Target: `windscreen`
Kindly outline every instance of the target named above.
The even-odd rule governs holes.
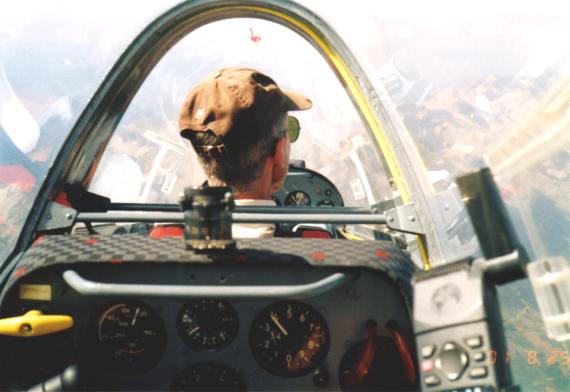
[[[391,116],[411,137],[423,163],[413,168],[419,175],[427,178],[431,186],[424,189],[424,194],[431,200],[432,222],[437,228],[443,258],[434,263],[450,262],[460,254],[469,255],[477,251],[472,229],[463,223],[467,218],[454,184],[456,177],[487,166],[493,171],[519,236],[534,257],[563,255],[570,261],[570,200],[567,196],[570,189],[570,125],[568,112],[570,105],[570,47],[563,42],[570,33],[570,15],[565,11],[564,2],[500,2],[484,1],[466,4],[447,1],[432,3],[405,1],[382,6],[372,1],[361,1],[347,7],[335,2],[323,7],[319,1],[306,1],[308,5],[318,10],[334,27],[357,55],[370,77],[386,95]]]
[[[204,172],[189,141],[179,135],[178,119],[181,106],[187,93],[211,74],[225,67],[240,67],[253,68],[269,76],[283,89],[300,93],[310,98],[313,103],[312,109],[288,113],[298,119],[301,127],[299,139],[291,145],[291,161],[304,161],[306,167],[316,171],[330,179],[339,190],[346,206],[369,206],[394,197],[394,191],[385,172],[381,157],[377,152],[367,131],[348,95],[320,53],[296,33],[276,23],[257,19],[230,19],[209,24],[192,32],[167,53],[147,78],[126,112],[106,150],[90,187],[90,191],[110,197],[113,202],[165,203],[177,201],[184,187],[200,185],[205,179]]]

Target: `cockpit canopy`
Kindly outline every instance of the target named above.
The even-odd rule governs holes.
[[[478,246],[453,182],[457,175],[489,165],[494,172],[521,237],[536,256],[565,254],[568,258],[568,204],[563,196],[569,183],[567,116],[569,53],[565,47],[554,44],[569,33],[567,15],[553,6],[534,5],[498,6],[487,1],[465,9],[451,2],[439,7],[407,3],[381,7],[373,2],[359,2],[348,8],[341,3],[308,1],[281,14],[259,11],[252,20],[252,9],[213,15],[210,23],[189,25],[179,31],[192,32],[180,40],[160,41],[161,30],[154,32],[164,56],[142,57],[137,69],[122,69],[122,79],[141,84],[140,89],[130,88],[131,96],[115,97],[112,110],[98,125],[107,131],[86,139],[97,152],[96,164],[74,157],[75,169],[65,168],[66,180],[111,197],[113,201],[150,202],[172,202],[184,186],[202,182],[202,174],[187,143],[177,136],[176,121],[180,102],[189,88],[208,73],[227,64],[255,66],[270,74],[284,87],[302,91],[313,99],[315,109],[298,115],[303,129],[292,155],[332,179],[348,206],[400,206],[412,204],[427,240],[426,256],[433,265],[449,262],[460,255],[478,254]],[[60,23],[62,13],[44,2],[33,5],[25,3],[4,8],[2,17],[0,79],[2,107],[1,122],[3,131],[16,147],[1,154],[9,164],[30,163],[32,176],[25,180],[3,182],[0,197],[6,207],[2,212],[2,260],[11,252],[48,169],[52,167],[66,137],[75,138],[71,129],[97,87],[121,52],[151,18],[174,4],[113,4],[113,13],[108,6],[67,3],[65,16],[71,23]],[[318,26],[320,17],[335,29],[321,35],[289,15],[292,10]],[[21,124],[28,138],[18,139],[13,124]],[[136,75],[143,69],[149,74],[145,79]],[[105,15],[104,31],[99,20]]]

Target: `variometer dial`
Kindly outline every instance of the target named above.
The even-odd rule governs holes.
[[[271,374],[286,377],[302,376],[314,370],[322,361],[327,354],[329,343],[329,332],[326,322],[318,311],[305,303],[294,301],[287,301],[274,304],[266,308],[255,318],[249,336],[251,349],[254,357],[259,364]]]
[[[225,301],[209,299],[191,300],[184,304],[179,314],[178,321],[178,330],[181,337],[186,344],[191,348],[197,351],[218,351],[230,344],[236,336],[239,328],[238,316],[232,305]]]

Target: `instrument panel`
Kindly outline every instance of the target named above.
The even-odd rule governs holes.
[[[195,299],[187,302],[182,307],[177,320],[177,327],[179,335],[183,340],[187,346],[196,351],[219,351],[231,344],[235,338],[239,329],[239,319],[235,308],[228,302],[223,300],[205,299]]]
[[[283,187],[277,192],[272,195],[272,199],[279,205],[298,207],[309,206],[315,207],[319,206],[328,207],[338,207],[345,206],[342,197],[339,191],[333,183],[325,177],[317,172],[310,169],[305,168],[302,163],[290,165],[288,174],[285,180]]]
[[[89,389],[186,390],[295,390],[303,389],[352,390],[371,382],[362,369],[375,375],[374,366],[389,367],[384,379],[374,381],[373,388],[381,390],[383,385],[406,385],[406,373],[389,326],[394,323],[409,342],[413,342],[412,327],[403,297],[390,279],[377,271],[342,271],[351,275],[350,282],[314,297],[261,299],[177,298],[84,296],[66,288],[50,302],[41,304],[46,313],[72,315],[76,323],[72,330],[60,334],[51,347],[49,340],[38,341],[39,347],[28,342],[23,348],[18,341],[12,342],[11,372],[16,380],[43,381],[53,375],[55,370],[70,365],[59,358],[78,361],[83,369],[82,380]],[[130,265],[74,266],[75,272],[92,281],[132,284],[182,284],[218,286],[268,284],[280,286],[313,283],[328,277],[338,269],[285,267],[258,266],[254,268],[189,265]],[[60,269],[52,267],[24,278],[21,284],[42,284],[56,288],[65,286]],[[38,302],[19,298],[16,289],[7,302],[7,310],[18,313],[27,308],[38,308]],[[381,359],[371,362],[366,357],[371,349],[381,352]],[[37,369],[41,375],[29,376],[29,369]]]

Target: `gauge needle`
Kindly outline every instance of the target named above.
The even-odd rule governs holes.
[[[283,333],[286,336],[288,336],[288,334],[286,330],[284,328],[279,321],[276,315],[272,314],[271,313],[270,317],[272,320],[276,325]]]
[[[135,313],[135,314],[131,323],[131,326],[134,326],[138,315],[140,310],[139,306],[138,308],[137,306]]]
[[[198,326],[196,327],[191,330],[190,330],[188,334],[191,335],[198,331],[201,328]]]

